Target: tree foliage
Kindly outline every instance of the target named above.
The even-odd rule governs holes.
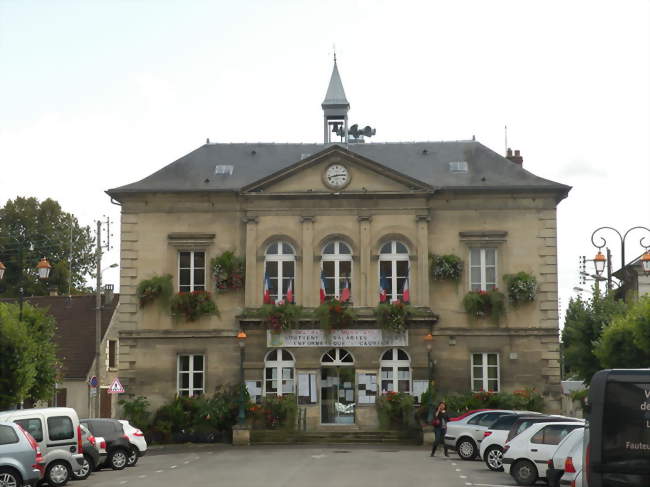
[[[570,301],[567,310],[562,337],[564,348],[565,365],[568,373],[589,383],[593,374],[603,368],[599,359],[595,354],[594,349],[600,338],[603,331],[613,318],[624,313],[627,305],[621,301],[615,301],[612,295],[606,296],[600,293],[599,289],[595,286],[593,295],[590,300],[583,300],[579,297]]]
[[[22,283],[25,295],[48,295],[48,289],[53,287],[62,293],[68,293],[71,263],[72,291],[83,289],[86,277],[93,274],[95,259],[93,247],[94,239],[88,226],[81,227],[75,216],[62,210],[58,202],[48,198],[40,203],[36,198],[26,198],[18,197],[14,200],[8,200],[4,207],[0,208],[0,259],[7,267],[4,278],[0,283],[0,296],[17,297]],[[38,279],[35,267],[41,257],[46,257],[52,266],[50,276],[46,283]]]
[[[25,302],[23,310],[23,320],[19,321],[19,305],[12,303],[0,303],[0,410],[9,408],[28,398],[35,400],[48,400],[52,397],[60,369],[56,354],[56,347],[53,340],[56,329],[54,319],[44,311]]]

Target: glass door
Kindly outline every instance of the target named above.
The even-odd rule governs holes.
[[[321,368],[321,424],[354,424],[355,392],[355,368],[351,366],[329,366]]]

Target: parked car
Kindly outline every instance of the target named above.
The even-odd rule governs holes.
[[[0,412],[0,421],[14,422],[31,434],[40,448],[45,465],[45,471],[44,480],[52,487],[61,487],[69,481],[73,474],[81,470],[84,459],[83,455],[82,436],[79,420],[76,412],[73,408],[54,407],[50,408],[38,408],[6,411]]]
[[[577,418],[555,415],[547,415],[534,414],[530,415],[523,415],[517,419],[511,428],[506,439],[506,443],[510,441],[519,434],[527,429],[533,424],[541,422],[562,422],[571,421],[584,422],[584,420]]]
[[[35,487],[44,476],[45,465],[39,448],[33,437],[18,425],[10,422],[0,422],[0,486],[15,487],[25,486]]]
[[[115,419],[99,418],[82,419],[81,423],[88,428],[93,435],[103,437],[106,444],[107,457],[104,463],[99,467],[108,466],[115,470],[119,470],[123,469],[127,466],[129,457],[132,453],[132,448],[129,439],[124,432],[122,423]]]
[[[143,432],[139,429],[133,426],[126,420],[118,420],[122,423],[123,429],[130,442],[132,452],[128,459],[127,466],[133,466],[137,463],[138,459],[146,453],[147,449],[147,443]]]
[[[552,458],[548,460],[547,466],[546,477],[549,487],[559,487],[561,478],[565,480],[570,484],[575,478],[577,471],[582,469],[582,444],[584,436],[584,428],[577,428],[571,432],[562,440],[553,454]],[[568,476],[564,477],[565,471]]]
[[[504,471],[512,476],[519,485],[531,485],[536,482],[538,478],[545,478],[547,462],[552,456],[558,445],[566,435],[575,429],[584,427],[584,423],[575,422],[543,422],[534,424],[518,435],[505,445],[502,459]]]
[[[483,434],[483,438],[480,444],[479,451],[479,455],[489,469],[495,471],[503,471],[502,460],[502,452],[509,432],[514,423],[521,417],[531,417],[530,413],[514,413],[503,415],[494,421]],[[544,417],[541,413],[534,416]]]
[[[476,409],[474,410],[470,410],[463,413],[455,417],[450,418],[449,421],[457,421],[477,412],[485,411],[489,411],[491,409]]]
[[[488,410],[486,411],[478,411],[456,421],[448,423],[444,441],[448,448],[455,450],[463,460],[471,460],[477,456],[479,450],[478,446],[488,425],[498,418],[504,415],[513,413],[513,410]]]
[[[80,471],[76,473],[73,472],[73,478],[80,480],[86,479],[90,474],[92,472],[96,470],[98,465],[102,464],[106,458],[106,451],[102,454],[97,447],[96,439],[92,434],[85,426],[81,425],[83,443],[82,444],[83,448],[84,462]]]

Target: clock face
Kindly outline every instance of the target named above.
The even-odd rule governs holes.
[[[333,188],[338,189],[342,188],[348,184],[350,177],[348,171],[346,167],[340,164],[332,164],[326,169],[325,174],[325,180],[328,185]]]

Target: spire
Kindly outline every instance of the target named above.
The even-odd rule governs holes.
[[[325,98],[322,104],[323,109],[335,106],[344,106],[349,109],[349,102],[347,101],[342,83],[338,70],[336,59],[336,54],[334,54],[334,66]]]

